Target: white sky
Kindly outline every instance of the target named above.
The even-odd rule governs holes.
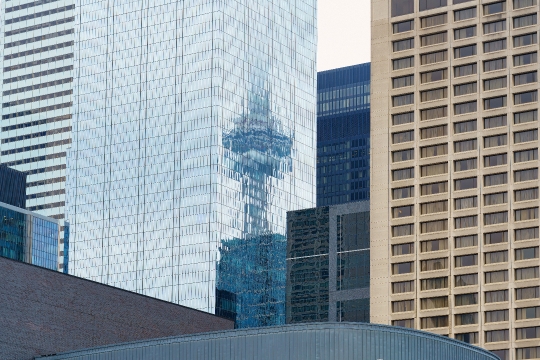
[[[370,61],[370,0],[318,0],[318,59],[317,70],[320,71],[368,62]]]

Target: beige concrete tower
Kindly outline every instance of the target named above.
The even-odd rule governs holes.
[[[477,0],[372,0],[371,163],[371,322],[417,328],[469,342],[496,352],[503,359],[540,359],[540,328],[538,132],[538,0],[485,1]]]

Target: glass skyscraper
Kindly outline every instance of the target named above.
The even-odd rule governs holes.
[[[23,172],[18,171],[1,164],[0,165],[0,202],[22,208],[26,208],[26,181],[27,175]]]
[[[356,65],[320,72],[317,76],[318,107],[317,116],[318,139],[317,144],[317,206],[332,205],[369,199],[370,139],[370,63]]]
[[[274,314],[251,317],[246,326],[284,322],[285,247],[273,242],[284,242],[287,211],[311,207],[315,205],[316,109],[316,0],[306,0],[178,1],[98,1],[82,2],[78,8],[75,61],[73,145],[68,158],[68,219],[70,223],[70,273],[97,281],[209,312],[216,312],[216,302],[233,317],[240,319],[247,303],[253,311]],[[256,293],[273,279],[282,286],[276,293],[258,297]],[[283,261],[283,272],[275,273],[270,269],[271,256],[279,251]],[[231,283],[228,269],[245,278],[244,282]],[[249,243],[265,244],[269,254],[245,252],[260,250]]]

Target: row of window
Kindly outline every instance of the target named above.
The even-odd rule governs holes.
[[[422,159],[432,157],[442,156],[448,154],[448,143],[420,147],[420,154]],[[454,171],[457,172],[478,169],[477,158],[469,158],[454,161]],[[514,162],[518,163],[530,161],[538,159],[537,149],[528,149],[514,152]],[[484,156],[484,167],[491,167],[505,165],[507,164],[507,153],[497,154]],[[534,129],[526,131],[518,132],[514,133],[515,137],[514,143],[517,144],[537,140],[538,129]],[[507,145],[507,136],[504,134],[484,137],[484,148],[489,148]],[[406,150],[392,151],[392,163],[414,160],[414,149],[404,149]],[[477,139],[470,139],[468,140],[458,141],[454,142],[455,153],[474,150],[477,150]],[[420,168],[429,169],[430,165],[426,165]],[[447,169],[441,169],[442,173],[446,173]],[[427,173],[423,176],[430,176]],[[526,181],[524,180],[515,180],[518,181]]]
[[[69,18],[64,18],[55,20],[53,21],[42,23],[34,25],[5,32],[5,37],[11,36],[27,32],[33,31],[63,24],[76,21],[74,17],[67,17]]]
[[[406,15],[414,13],[414,4],[415,0],[391,0],[391,17],[394,17]],[[420,12],[439,8],[447,6],[450,4],[450,0],[418,0],[418,9]],[[506,1],[502,1],[498,2],[494,2],[483,5],[483,12],[484,16],[492,15],[506,11]],[[467,8],[454,11],[455,17],[455,21],[476,17],[476,7],[472,8]],[[513,0],[513,9],[515,10],[537,5],[537,0]],[[468,17],[456,15],[460,12],[473,10],[474,8],[474,15],[467,15]],[[468,2],[473,0],[453,0],[452,5],[460,4]]]

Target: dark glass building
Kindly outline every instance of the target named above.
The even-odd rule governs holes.
[[[369,167],[370,131],[370,63],[319,72],[317,76],[318,107],[317,116],[317,206],[323,206],[369,199]]]
[[[26,186],[27,174],[16,170],[4,165],[0,164],[0,202],[21,208],[26,208]]]
[[[289,212],[287,217],[288,229],[287,252],[286,307],[286,323],[323,322],[370,322],[369,304],[370,268],[370,226],[369,201],[350,203]]]

